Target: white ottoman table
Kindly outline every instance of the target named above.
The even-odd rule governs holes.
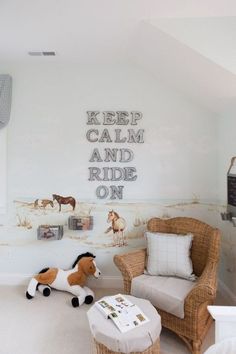
[[[124,295],[129,301],[137,305],[149,319],[149,322],[131,330],[123,334],[110,319],[106,319],[100,311],[94,305],[88,310],[87,314],[94,343],[94,352],[97,354],[115,354],[119,353],[132,354],[136,353],[149,354],[159,354],[160,352],[159,336],[161,331],[161,319],[157,311],[148,300],[141,299],[128,295]]]

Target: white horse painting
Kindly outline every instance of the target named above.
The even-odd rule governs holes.
[[[114,246],[118,246],[120,247],[128,244],[127,243],[125,239],[125,237],[124,230],[126,226],[126,222],[123,218],[118,215],[118,213],[112,210],[113,211],[109,211],[107,221],[109,223],[111,223],[111,225],[106,231],[106,233],[110,232],[112,229],[113,233],[113,242]]]

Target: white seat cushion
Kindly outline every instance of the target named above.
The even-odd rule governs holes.
[[[172,277],[156,276],[152,276],[144,274],[137,277],[133,278],[131,286],[131,295],[149,300],[154,306],[158,308],[174,315],[182,319],[184,318],[184,300],[195,284],[194,282],[184,279]]]

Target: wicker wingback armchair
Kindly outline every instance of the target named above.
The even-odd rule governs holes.
[[[192,289],[184,300],[184,318],[180,319],[174,315],[156,308],[161,316],[163,326],[173,331],[183,339],[193,354],[200,354],[200,350],[202,341],[212,322],[212,318],[207,310],[207,306],[213,303],[216,297],[217,283],[217,265],[219,260],[220,246],[220,231],[196,219],[185,217],[177,217],[172,219],[164,220],[157,218],[153,218],[148,221],[147,227],[148,231],[181,234],[185,234],[191,232],[194,236],[191,251],[191,257],[193,264],[194,273],[199,277]],[[143,274],[146,260],[146,249],[142,249],[127,253],[114,256],[114,262],[120,270],[122,274],[124,283],[124,293],[129,294],[131,290],[131,284],[133,278]]]

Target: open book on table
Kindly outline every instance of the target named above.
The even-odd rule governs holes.
[[[96,302],[95,301],[95,305],[107,319],[111,319],[119,329],[120,331],[124,333],[130,330],[148,322],[149,320],[146,315],[142,312],[138,306],[132,303],[123,295],[117,293],[117,295],[105,297]]]

